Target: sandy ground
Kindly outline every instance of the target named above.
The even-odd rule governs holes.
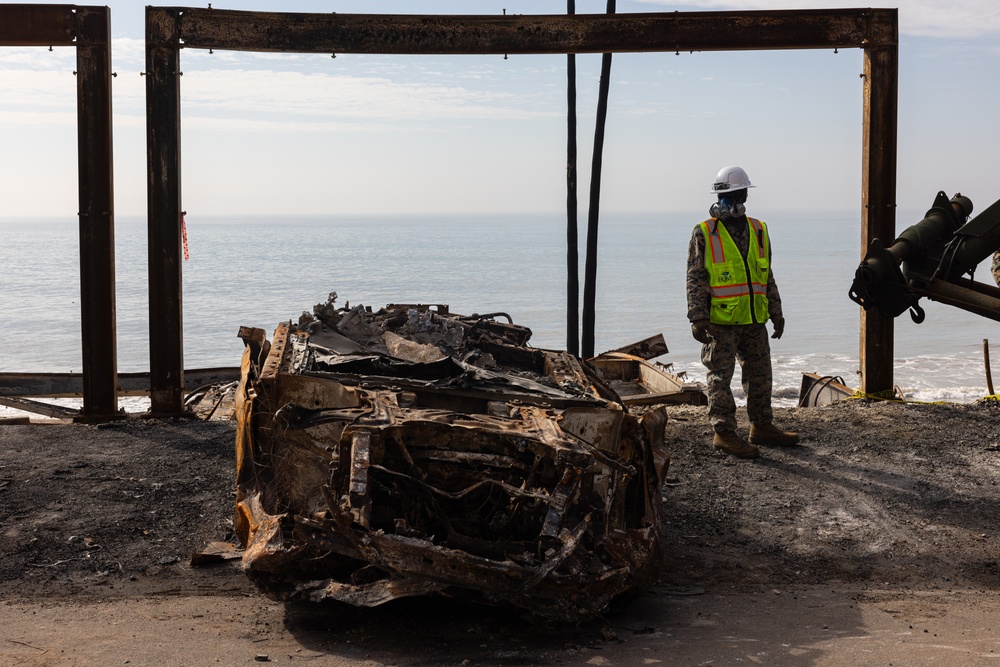
[[[670,407],[671,469],[663,492],[667,553],[659,583],[644,595],[592,622],[572,627],[531,623],[507,611],[445,599],[408,599],[370,610],[278,604],[260,595],[232,562],[194,568],[190,556],[210,542],[232,540],[234,426],[218,422],[130,420],[117,424],[0,426],[0,665],[242,665],[266,662],[342,665],[1000,665],[1000,404],[938,405],[850,402],[826,408],[778,410],[780,424],[803,433],[803,447],[766,450],[759,461],[734,460],[711,450],[705,408]]]

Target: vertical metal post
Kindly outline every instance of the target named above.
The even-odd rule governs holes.
[[[898,79],[898,37],[896,12],[892,11],[890,20],[884,20],[888,15],[880,12],[872,26],[874,42],[883,46],[865,48],[864,54],[864,101],[862,175],[862,257],[873,239],[879,238],[888,246],[895,237]],[[893,390],[894,319],[872,309],[861,312],[860,331],[860,391],[871,394]]]
[[[156,417],[182,414],[183,368],[183,344],[181,257],[180,108],[179,21],[183,9],[146,7],[146,65],[148,249],[150,334],[150,380],[151,414]]]
[[[574,355],[579,354],[580,347],[579,332],[579,283],[578,226],[577,163],[577,114],[576,65],[575,54],[567,54],[567,99],[568,115],[567,130],[567,300],[567,350]],[[575,0],[568,0],[567,14],[571,15],[575,14]]]
[[[604,140],[611,70],[612,53],[603,53],[592,164],[585,269],[582,344],[582,356],[586,358],[594,356],[595,336],[597,264],[600,193]],[[608,0],[607,14],[615,14],[615,0]]]
[[[77,7],[75,11],[78,25],[76,51],[77,61],[79,222],[81,274],[81,304],[83,401],[82,418],[87,421],[118,417],[117,392],[117,369],[112,125],[110,10],[106,7]]]

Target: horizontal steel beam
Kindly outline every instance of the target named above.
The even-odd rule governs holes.
[[[650,13],[583,15],[514,15],[506,16],[371,15],[259,12],[175,7],[167,8],[150,7],[146,10],[176,24],[181,47],[190,48],[315,53],[421,54],[555,54],[580,53],[714,51],[772,49],[861,48],[896,45],[896,9],[860,9]]]
[[[0,397],[81,397],[85,388],[83,375],[78,373],[11,373],[0,373]],[[184,389],[189,392],[207,385],[237,381],[240,377],[240,367],[217,367],[219,368],[193,369],[184,371]],[[117,388],[119,396],[148,396],[150,392],[150,373],[134,372],[117,374]]]
[[[0,46],[75,46],[75,39],[77,35],[76,5],[44,5],[36,4],[28,5],[0,4]]]

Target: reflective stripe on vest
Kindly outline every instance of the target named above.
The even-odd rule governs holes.
[[[747,257],[743,257],[728,231],[715,219],[704,221],[701,225],[706,243],[705,263],[708,274],[711,297],[711,310],[710,319],[713,323],[735,325],[767,322],[768,316],[767,288],[768,274],[769,241],[765,224],[756,219],[747,218],[749,238]]]

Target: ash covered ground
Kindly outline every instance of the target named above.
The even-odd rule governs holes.
[[[670,406],[667,434],[672,460],[663,494],[666,542],[661,577],[649,596],[749,593],[815,585],[886,591],[973,589],[997,591],[1000,577],[1000,403],[938,405],[848,401],[830,407],[776,410],[779,426],[801,432],[802,446],[787,449],[767,448],[759,461],[736,460],[712,450],[705,407]],[[247,598],[259,595],[233,563],[192,568],[191,555],[213,541],[232,541],[235,426],[225,422],[131,420],[112,424],[0,426],[0,574],[3,602],[79,606],[194,596],[208,599]],[[433,637],[454,649],[514,642],[522,652],[505,664],[560,662],[589,643],[620,641],[614,626],[615,611],[593,625],[565,630],[527,624],[509,612],[446,601],[408,600],[365,611],[286,609],[279,622],[288,630],[323,629],[327,642],[347,641],[376,655],[389,632],[398,645]],[[241,619],[250,634],[271,631],[253,620]]]

